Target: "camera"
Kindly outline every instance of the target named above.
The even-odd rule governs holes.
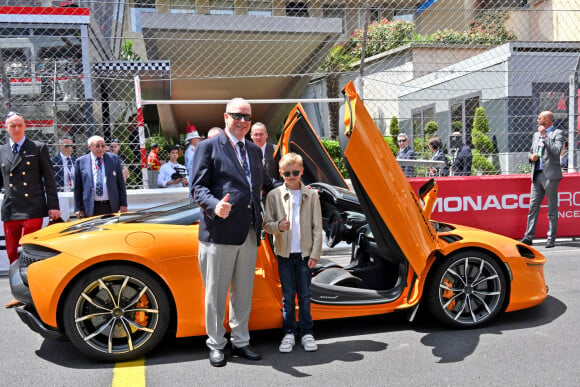
[[[187,171],[185,168],[178,166],[173,168],[175,172],[171,175],[171,179],[174,180],[184,178],[188,177],[187,176]]]

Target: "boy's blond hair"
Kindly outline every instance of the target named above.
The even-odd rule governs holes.
[[[286,154],[280,159],[279,165],[280,169],[289,165],[297,164],[301,167],[303,167],[303,158],[299,155],[293,152],[291,152]]]

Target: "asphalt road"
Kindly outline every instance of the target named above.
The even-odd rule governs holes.
[[[580,378],[580,241],[562,242],[554,249],[539,248],[547,255],[546,277],[550,290],[548,299],[536,308],[505,314],[491,325],[481,329],[454,331],[438,326],[424,318],[409,324],[406,313],[332,321],[315,322],[315,331],[319,346],[319,352],[307,353],[298,345],[291,354],[279,354],[277,348],[281,336],[279,331],[253,332],[252,343],[265,357],[259,363],[230,357],[227,367],[214,368],[209,365],[203,337],[169,340],[142,362],[120,365],[96,363],[80,355],[70,343],[49,341],[29,330],[12,310],[0,309],[1,386],[144,386],[240,385],[245,386],[299,385],[379,385],[416,386],[431,385],[478,386],[482,385],[503,386],[578,386]],[[9,300],[8,280],[4,276],[0,281],[0,295]]]

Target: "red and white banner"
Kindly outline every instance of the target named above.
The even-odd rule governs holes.
[[[531,189],[531,181],[530,174],[524,175],[475,176],[461,177],[441,177],[436,179],[439,189],[437,201],[431,217],[434,220],[470,226],[518,239],[523,237],[525,231],[529,206]],[[580,236],[580,173],[566,173],[559,184],[558,195],[559,200],[558,207],[559,214],[557,236],[562,237]],[[547,211],[547,200],[545,197],[540,210],[536,232],[536,238],[546,238],[548,226]],[[410,178],[409,180],[415,191],[429,178]]]

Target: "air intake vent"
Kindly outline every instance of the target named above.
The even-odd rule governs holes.
[[[457,235],[450,234],[448,235],[439,236],[441,237],[439,238],[450,244],[461,240],[462,239],[461,237]]]
[[[530,249],[526,246],[519,244],[517,246],[518,251],[522,257],[529,258],[531,259],[535,258],[535,255],[531,249]]]

